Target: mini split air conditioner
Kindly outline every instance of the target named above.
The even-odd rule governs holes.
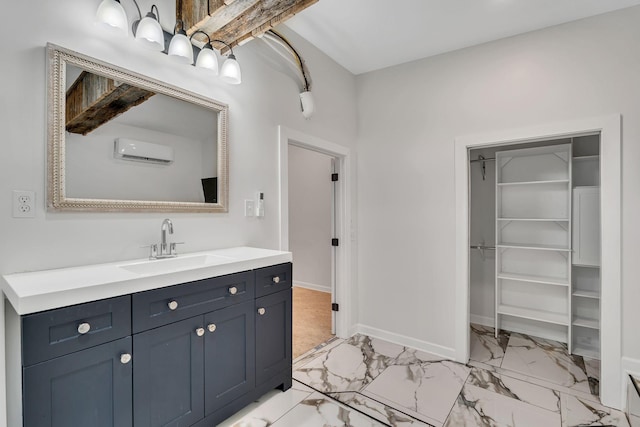
[[[119,159],[135,161],[168,165],[174,161],[174,150],[172,147],[125,138],[116,138],[114,145],[114,157]]]

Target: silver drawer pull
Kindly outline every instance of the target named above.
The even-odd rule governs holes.
[[[266,309],[261,307],[262,308],[258,308],[258,314],[260,315],[264,315],[266,313]]]
[[[279,276],[274,276],[272,279],[273,283],[276,284],[280,283],[280,279],[281,280]]]
[[[208,328],[209,332],[213,333],[214,331],[215,333],[216,328],[217,328],[215,324],[209,324],[207,328]]]
[[[130,354],[125,353],[120,356],[120,360],[122,364],[126,364],[130,362],[132,357],[131,356]]]
[[[198,337],[202,337],[205,333],[205,332],[204,328],[197,328],[196,331],[195,331]]]
[[[169,309],[173,311],[177,309],[178,307],[178,302],[174,300],[172,300],[167,304]]]
[[[89,323],[84,322],[84,323],[79,324],[77,329],[78,333],[83,335],[84,334],[88,333],[90,331],[91,327]]]
[[[229,287],[228,292],[232,295],[236,295],[238,291],[237,287],[233,286],[231,287]]]

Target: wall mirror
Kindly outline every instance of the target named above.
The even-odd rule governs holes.
[[[227,146],[228,106],[224,104],[60,47],[50,44],[47,46],[48,64],[48,208],[55,210],[188,212],[228,212],[228,163]]]

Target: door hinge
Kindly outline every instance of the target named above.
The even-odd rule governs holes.
[[[337,303],[332,303],[332,311],[338,312],[339,310],[339,304]]]
[[[338,173],[335,173],[331,174],[331,181],[334,182],[338,181],[339,177],[339,174]]]
[[[339,246],[339,239],[337,238],[332,238],[331,243],[332,246],[337,247]]]

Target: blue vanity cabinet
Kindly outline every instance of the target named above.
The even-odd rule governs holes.
[[[287,371],[291,372],[292,358],[292,291],[289,289],[258,298],[255,303],[256,311],[256,381],[258,385],[265,383],[270,379]]]

